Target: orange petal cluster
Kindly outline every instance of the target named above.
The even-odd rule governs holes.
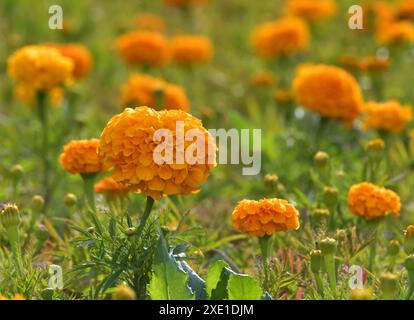
[[[400,216],[400,209],[401,205],[399,196],[394,191],[384,188],[378,186],[368,182],[364,182],[351,186],[348,193],[348,206],[350,211],[355,215],[363,217],[367,220],[372,220],[377,219],[389,214],[393,214],[396,216]]]
[[[177,109],[188,111],[190,107],[188,98],[183,88],[181,87],[147,75],[139,74],[135,74],[130,76],[127,82],[121,87],[121,96],[120,101],[122,105],[131,107],[134,106],[140,106],[145,105],[153,108]],[[157,102],[158,103],[156,96],[158,91],[162,90],[163,100],[163,105],[158,107]]]
[[[90,139],[86,140],[73,140],[69,143],[64,146],[64,150],[60,156],[60,163],[64,169],[73,174],[77,174],[96,173],[102,171],[103,169],[102,159],[98,156],[97,151],[99,144],[99,139]]]
[[[381,103],[375,102],[368,102],[364,107],[365,115],[364,120],[362,125],[365,130],[372,129],[381,131],[392,132],[399,132],[403,130],[406,126],[408,122],[412,119],[412,115],[411,106],[403,107],[397,100],[391,100],[386,102]]]
[[[125,34],[119,37],[116,42],[116,47],[121,57],[130,65],[139,65],[155,67],[161,66],[168,62],[170,55],[169,44],[167,39],[160,33],[152,31],[140,30],[138,31],[133,31]]]
[[[286,13],[292,15],[298,16],[310,22],[316,22],[332,16],[336,13],[337,9],[336,1],[330,0],[288,0],[286,7]]]
[[[204,36],[200,36],[180,35],[172,38],[170,43],[171,47],[172,54],[172,58],[176,63],[186,65],[191,65],[203,63],[207,62],[212,59],[213,55],[213,46],[209,38]]]
[[[200,120],[181,110],[167,110],[159,111],[146,107],[140,107],[133,109],[127,108],[121,113],[112,117],[101,135],[101,140],[99,148],[99,154],[104,160],[105,166],[114,168],[113,177],[116,181],[127,185],[137,191],[141,191],[154,199],[164,196],[175,194],[188,194],[198,192],[201,184],[207,179],[211,168],[216,167],[215,158],[216,146],[211,136],[203,126]],[[204,136],[204,154],[194,154],[200,160],[193,164],[187,162],[181,163],[177,160],[178,156],[182,157],[193,142],[178,140],[176,127],[178,122],[182,123],[184,135],[190,130],[195,129]],[[167,130],[172,134],[171,149],[173,159],[172,163],[165,163],[161,164],[154,161],[154,155],[157,155],[157,147],[161,142],[155,141],[154,136],[158,129]]]
[[[286,200],[274,198],[275,199],[264,199],[259,201],[249,200],[243,200],[238,203],[232,214],[232,222],[234,227],[241,232],[247,233],[253,236],[260,237],[282,231],[295,230],[300,227],[299,218],[299,214],[296,208]]]
[[[309,29],[307,25],[301,18],[293,17],[285,17],[278,20],[260,25],[254,31],[252,35],[252,44],[257,54],[266,59],[272,59],[304,51],[308,48],[310,35],[309,34]]]
[[[94,187],[94,191],[97,193],[101,193],[108,197],[108,198],[117,197],[126,197],[129,193],[131,191],[130,187],[115,181],[112,177],[105,177],[97,182]]]
[[[136,27],[140,30],[156,31],[161,32],[165,30],[165,22],[160,16],[150,13],[141,13],[135,18]]]
[[[309,65],[298,68],[297,77],[293,80],[293,89],[298,102],[302,106],[312,111],[317,112],[323,117],[338,119],[346,123],[351,123],[357,118],[361,111],[363,102],[361,90],[357,81],[350,73],[338,67],[326,65]]]
[[[414,43],[414,23],[407,21],[393,21],[395,20],[384,23],[380,26],[377,31],[377,38],[378,42],[382,45],[398,45],[406,43]]]

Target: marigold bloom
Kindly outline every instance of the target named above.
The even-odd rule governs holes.
[[[396,100],[392,100],[382,103],[372,102],[368,102],[364,107],[365,115],[363,125],[364,130],[373,129],[381,131],[395,132],[399,132],[403,130],[406,126],[408,122],[412,119],[412,112],[410,106],[404,107]]]
[[[213,46],[209,38],[204,36],[199,36],[181,35],[175,37],[170,41],[171,45],[172,59],[177,63],[185,65],[190,65],[203,63],[207,62],[212,59],[213,55]]]
[[[64,44],[60,44],[54,43],[56,44],[46,44],[46,45],[57,49],[61,55],[68,58],[73,62],[74,66],[72,73],[73,78],[78,79],[84,78],[90,72],[92,65],[92,58],[90,53],[88,49],[82,45],[74,43]]]
[[[273,97],[274,98],[276,102],[283,104],[292,102],[293,100],[294,102],[294,95],[292,91],[288,89],[279,89],[274,92]]]
[[[166,81],[141,74],[135,74],[130,76],[127,82],[121,87],[121,96],[120,100],[122,105],[131,107],[145,105],[156,109],[160,108],[173,109],[180,109],[186,111],[188,111],[190,107],[188,98],[183,88],[179,86],[165,82]],[[156,98],[157,90],[162,90],[163,92],[164,106],[157,106],[158,102]]]
[[[159,111],[146,107],[140,107],[133,109],[127,108],[121,113],[112,117],[101,135],[101,140],[99,148],[99,154],[104,160],[104,164],[108,167],[113,167],[113,177],[116,181],[131,186],[132,190],[141,191],[154,199],[164,196],[175,194],[186,194],[198,192],[201,184],[208,178],[210,169],[216,165],[215,160],[216,146],[211,136],[203,126],[200,120],[181,110],[167,110]],[[181,123],[183,127],[182,131],[184,135],[190,130],[194,129],[204,137],[204,154],[193,154],[199,160],[190,164],[186,157],[180,161],[181,157],[188,153],[189,147],[194,143],[187,141],[181,142],[177,134],[177,127]],[[161,151],[157,146],[162,142],[155,142],[154,133],[159,133],[159,128],[172,134],[172,141],[168,146],[171,150]],[[171,157],[171,161],[160,162],[153,160],[159,156]],[[201,139],[197,138],[197,142],[202,143]]]
[[[243,200],[238,203],[232,214],[232,222],[234,227],[241,232],[247,233],[253,236],[261,237],[265,235],[271,235],[277,232],[291,230],[295,230],[299,228],[299,215],[297,209],[291,204],[287,200],[274,198],[275,199],[264,199],[259,201],[249,200]]]
[[[401,0],[398,4],[397,8],[396,9],[395,15],[397,18],[398,19],[413,19],[414,17],[414,1],[412,0]]]
[[[14,297],[10,298],[10,299],[5,296],[0,294],[0,300],[24,300],[26,299],[22,296],[24,295],[19,294],[15,294]]]
[[[97,148],[99,144],[99,139],[90,139],[88,140],[74,140],[64,146],[64,150],[60,156],[60,163],[64,169],[72,174],[95,173],[102,171],[103,167],[101,158],[99,158],[97,152]]]
[[[275,21],[266,23],[259,26],[254,30],[252,37],[252,44],[257,54],[267,59],[271,59],[304,51],[309,47],[309,29],[305,22],[302,19],[294,17],[286,17]]]
[[[36,100],[37,92],[32,86],[19,84],[15,87],[14,94],[17,99],[29,106],[35,106],[37,102]],[[54,107],[58,107],[62,104],[63,100],[64,92],[61,87],[56,87],[47,91],[48,105]]]
[[[414,43],[414,24],[408,21],[392,21],[383,24],[379,28],[377,35],[377,39],[380,44],[385,45],[398,45],[402,43]]]
[[[287,14],[298,16],[310,22],[315,22],[332,16],[336,13],[337,7],[336,2],[332,0],[288,0],[286,7]]]
[[[377,219],[389,214],[393,214],[398,217],[400,214],[400,209],[401,205],[399,196],[393,191],[367,182],[364,182],[351,186],[348,193],[348,206],[350,211],[355,215],[363,217],[367,220],[372,220]]]
[[[126,197],[129,193],[132,190],[128,186],[115,181],[112,177],[105,177],[97,182],[94,187],[94,191],[97,193],[101,193],[105,195],[105,196],[109,198],[116,197]]]
[[[165,30],[165,22],[160,16],[150,13],[142,13],[137,16],[135,21],[136,23],[137,28],[141,30],[156,31],[161,32]]]
[[[357,118],[360,113],[362,105],[362,94],[358,83],[352,75],[346,71],[338,67],[325,65],[311,65],[298,68],[297,75],[293,83],[293,89],[298,102],[304,107],[312,111],[318,112],[323,117],[327,117],[337,119],[348,123],[352,123]]]
[[[251,85],[259,87],[268,87],[273,85],[277,83],[277,79],[275,75],[270,71],[263,71],[253,75],[250,77],[250,81]]]
[[[8,73],[10,77],[18,82],[18,84],[33,88],[34,91],[47,91],[67,83],[71,80],[71,76],[73,68],[73,62],[69,59],[63,56],[55,49],[46,46],[30,45],[22,48],[13,53],[8,60]]]
[[[129,64],[134,65],[133,64],[156,67],[161,66],[168,62],[170,54],[167,40],[161,33],[150,31],[132,31],[121,36],[117,39],[116,46],[118,51],[122,58]]]
[[[362,71],[371,72],[375,72],[382,71],[388,69],[388,68],[390,64],[390,60],[386,58],[385,59],[374,56],[369,56],[363,58],[359,60],[358,64],[358,68]]]

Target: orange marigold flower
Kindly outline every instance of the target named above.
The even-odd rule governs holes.
[[[54,43],[45,45],[55,48],[59,51],[62,56],[69,58],[73,62],[74,66],[72,73],[73,78],[78,79],[84,78],[87,74],[88,75],[92,67],[92,58],[90,53],[88,49],[82,45],[74,43],[64,44],[52,44]]]
[[[22,296],[24,295],[19,294],[15,294],[15,296],[11,298],[10,299],[5,296],[0,294],[0,300],[24,300],[26,299]]]
[[[270,71],[264,71],[255,74],[251,76],[250,81],[250,82],[253,86],[264,87],[272,86],[272,85],[276,84],[277,80],[276,76]]]
[[[166,38],[160,33],[152,31],[132,31],[121,36],[117,39],[116,46],[118,51],[122,58],[129,64],[134,65],[134,64],[154,67],[161,66],[168,62],[170,54],[168,42]]]
[[[8,75],[19,84],[32,87],[36,91],[47,91],[67,83],[71,80],[71,76],[73,68],[73,62],[69,59],[63,56],[55,49],[46,46],[30,45],[22,48],[13,53],[8,60]]]
[[[369,102],[364,106],[365,116],[363,124],[363,129],[375,129],[381,131],[395,132],[399,132],[403,130],[408,122],[412,119],[412,115],[411,106],[403,107],[397,100],[391,100],[386,102],[381,103],[373,102]]]
[[[404,231],[404,236],[405,238],[412,237],[414,238],[414,225],[409,225]]]
[[[64,146],[64,150],[60,156],[60,163],[64,169],[72,174],[95,173],[102,171],[103,167],[102,161],[97,152],[97,148],[99,145],[99,139],[90,139],[86,140],[74,140]]]
[[[203,63],[207,62],[212,59],[213,55],[213,46],[209,38],[204,36],[199,36],[181,35],[174,37],[171,41],[171,45],[172,59],[177,63],[185,65],[190,65]]]
[[[164,196],[175,194],[186,194],[198,192],[201,184],[208,178],[210,169],[216,165],[215,160],[216,146],[211,136],[203,126],[200,120],[181,110],[165,110],[159,111],[146,107],[139,107],[134,109],[128,108],[111,119],[102,133],[99,149],[99,154],[104,160],[105,166],[114,168],[113,177],[116,181],[131,186],[132,190],[141,191],[154,199]],[[187,153],[192,150],[193,142],[181,141],[185,138],[180,136],[176,126],[183,125],[181,132],[184,136],[189,130],[196,131],[204,138],[204,154],[192,153],[198,160],[194,162],[187,161]],[[162,143],[168,145],[165,151],[160,149],[162,142],[156,142],[154,135],[159,129],[171,133],[171,141]],[[171,161],[162,162],[153,160],[162,157],[171,157]],[[198,144],[203,142],[198,135],[197,140]]]
[[[128,196],[128,195],[131,190],[129,186],[120,183],[115,181],[112,177],[105,177],[97,182],[94,187],[94,191],[97,193],[101,193],[110,198],[115,197],[124,197]]]
[[[305,22],[302,19],[294,17],[286,17],[275,21],[266,23],[261,25],[254,30],[252,37],[252,43],[255,50],[260,56],[267,59],[271,59],[304,51],[309,47],[309,29]]]
[[[328,18],[332,16],[336,13],[337,7],[335,1],[331,0],[288,0],[286,7],[287,14],[289,14],[301,17],[306,20],[312,22],[319,21],[323,19]]]
[[[18,84],[15,88],[14,93],[17,99],[29,106],[35,106],[37,102],[36,99],[37,92],[32,86],[28,85]],[[62,87],[56,87],[47,91],[48,105],[54,107],[58,107],[62,104],[63,100],[64,93]]]
[[[275,91],[273,96],[276,102],[283,104],[291,102],[294,100],[294,95],[292,91],[287,89],[279,89]]]
[[[355,215],[363,217],[367,220],[372,220],[377,219],[389,214],[393,214],[398,217],[400,214],[400,209],[401,205],[399,196],[393,191],[367,182],[364,182],[351,186],[348,193],[348,206],[350,211]]]
[[[135,21],[136,23],[137,28],[141,30],[156,31],[161,32],[165,30],[165,22],[160,16],[150,13],[142,13],[137,16]]]
[[[414,24],[408,21],[392,21],[383,24],[379,28],[377,35],[377,39],[380,44],[387,45],[398,45],[404,43],[414,43]]]
[[[358,66],[361,71],[371,72],[375,72],[382,71],[388,69],[388,68],[390,64],[390,60],[387,58],[381,58],[374,56],[370,56],[362,58],[359,62]]]
[[[249,200],[243,200],[238,203],[232,214],[232,222],[234,227],[239,231],[250,234],[252,236],[260,237],[282,231],[295,230],[300,227],[299,218],[299,214],[296,208],[286,200],[274,198],[275,199],[264,199],[259,201]]]
[[[361,90],[358,83],[352,75],[346,71],[338,67],[325,65],[307,65],[299,68],[293,83],[293,87],[294,93],[299,103],[304,107],[310,110],[317,112],[323,117],[327,117],[337,119],[348,123],[352,123],[357,118],[360,113],[362,105],[362,97]]]
[[[203,5],[208,3],[210,1],[208,0],[164,0],[164,3],[167,5],[175,7],[183,7],[191,5]]]
[[[414,19],[414,1],[412,0],[401,0],[398,4],[397,8],[396,9],[395,15],[397,19]]]
[[[183,88],[179,86],[165,82],[166,81],[141,74],[135,74],[130,76],[127,82],[121,87],[121,104],[128,107],[145,105],[156,109],[160,108],[173,109],[180,109],[186,111],[188,111],[190,107],[188,98]],[[156,95],[158,90],[162,90],[164,97],[164,106],[157,106],[157,102]]]

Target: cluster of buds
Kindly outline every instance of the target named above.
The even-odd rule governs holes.
[[[266,196],[273,197],[283,195],[284,190],[285,192],[285,188],[284,186],[280,181],[278,176],[274,174],[266,174],[264,178],[264,182],[265,192]]]

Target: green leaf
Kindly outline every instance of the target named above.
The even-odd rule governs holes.
[[[258,281],[255,279],[247,275],[237,274],[231,274],[229,279],[227,288],[228,290],[228,294],[229,300],[260,300],[263,294],[263,292]]]
[[[186,261],[179,261],[180,267],[188,274],[189,278],[189,285],[194,292],[195,294],[195,299],[198,300],[207,300],[206,285],[205,281],[194,271]]]
[[[152,300],[193,300],[194,296],[187,284],[189,277],[179,266],[177,262],[174,258],[168,251],[166,242],[161,232],[159,232],[160,236],[158,241],[153,263],[153,274],[150,282],[148,288]]]
[[[227,286],[230,275],[235,273],[229,268],[227,263],[223,260],[219,260],[214,263],[209,269],[207,274],[206,283],[206,289],[209,296],[210,300],[221,300],[228,299],[228,295]]]

